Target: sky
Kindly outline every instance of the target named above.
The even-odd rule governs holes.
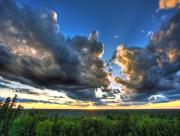
[[[179,1],[175,0],[139,0],[135,1],[129,0],[107,0],[105,1],[97,0],[18,0],[14,1],[10,0],[5,1],[0,0],[0,80],[0,101],[9,96],[13,96],[18,93],[19,101],[26,108],[79,108],[94,109],[99,108],[108,109],[157,108],[180,108],[180,36],[180,20]]]
[[[99,40],[102,41],[105,46],[105,52],[103,56],[104,59],[111,59],[113,52],[116,48],[119,43],[125,43],[129,46],[138,46],[143,47],[147,45],[149,38],[148,33],[156,31],[164,20],[165,22],[169,17],[175,13],[174,9],[166,10],[162,10],[158,12],[159,5],[158,0],[150,0],[146,1],[142,0],[135,1],[127,0],[108,0],[104,1],[96,0],[76,0],[75,2],[71,0],[26,0],[17,0],[27,4],[36,9],[44,7],[48,7],[50,9],[54,10],[58,15],[58,22],[60,25],[60,29],[63,34],[67,36],[71,37],[78,34],[81,35],[89,35],[92,31],[97,30],[99,33]]]

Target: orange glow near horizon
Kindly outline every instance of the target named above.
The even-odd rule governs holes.
[[[127,109],[180,109],[180,100],[176,100],[178,101],[174,101],[165,103],[158,103],[141,105],[137,105],[123,106],[116,106],[118,105],[110,106],[96,106],[91,104],[88,106],[75,106],[63,105],[53,104],[37,103],[21,103],[24,107],[26,109],[78,109],[91,110],[112,109],[116,110]]]

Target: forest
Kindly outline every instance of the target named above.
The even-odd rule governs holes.
[[[0,102],[0,136],[180,136],[180,114],[179,110],[138,110],[130,111],[132,110],[124,111],[119,110],[117,111],[109,110],[111,111],[78,111],[68,110],[70,111],[62,110],[45,110],[41,110],[31,109],[29,110],[23,109],[23,106],[17,104],[17,95],[13,98],[8,97],[6,100]]]

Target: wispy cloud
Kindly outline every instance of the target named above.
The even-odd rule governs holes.
[[[119,35],[115,35],[114,34],[113,39],[116,39],[120,37]]]

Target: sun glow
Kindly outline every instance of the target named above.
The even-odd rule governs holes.
[[[27,47],[22,47],[18,48],[16,47],[12,47],[12,52],[17,55],[20,56],[32,56],[32,57],[37,55],[38,54],[36,49],[35,48]]]
[[[176,100],[178,101],[174,101],[165,103],[158,103],[141,105],[122,106],[113,105],[109,106],[96,106],[92,104],[91,104],[88,106],[71,106],[65,105],[53,104],[37,103],[20,103],[24,106],[25,110],[26,108],[29,109],[35,108],[36,109],[82,109],[93,110],[112,109],[116,110],[127,109],[180,109],[180,100]]]

